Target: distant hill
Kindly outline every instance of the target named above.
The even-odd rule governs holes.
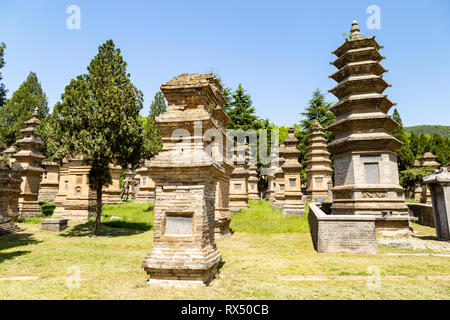
[[[444,137],[450,137],[450,126],[432,125],[418,125],[420,126],[416,126],[406,127],[404,128],[407,133],[408,133],[414,132],[415,135],[420,135],[422,132],[431,136],[435,133],[437,133]]]

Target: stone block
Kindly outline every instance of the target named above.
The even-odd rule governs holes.
[[[62,231],[66,229],[68,225],[68,220],[69,219],[66,218],[62,219],[45,219],[41,221],[41,229],[54,232],[58,232]]]

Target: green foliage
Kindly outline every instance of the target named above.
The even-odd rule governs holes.
[[[143,150],[143,158],[148,159],[159,153],[162,149],[162,142],[160,133],[158,128],[156,124],[155,117],[156,117],[167,111],[167,107],[163,93],[159,91],[155,94],[154,99],[150,106],[149,116],[145,120],[143,128],[143,132],[144,136],[143,141],[144,141]]]
[[[89,179],[90,188],[97,191],[97,220],[95,234],[99,234],[101,207],[102,188],[112,182],[108,166],[114,161],[124,169],[129,165],[136,167],[141,159],[143,141],[142,136],[142,120],[139,113],[143,105],[142,93],[131,83],[130,74],[126,72],[126,64],[121,55],[120,49],[116,49],[113,40],[109,40],[99,47],[99,52],[93,59],[88,67],[88,73],[77,77],[70,82],[62,96],[62,101],[55,106],[53,115],[51,139],[55,144],[53,148],[57,151],[54,156],[60,161],[65,156],[81,156],[85,164],[90,166]]]
[[[226,105],[227,113],[231,120],[228,125],[228,129],[241,129],[245,131],[252,129],[257,130],[261,128],[261,123],[255,113],[255,109],[252,105],[252,101],[250,95],[246,93],[241,84],[239,84],[237,89],[233,93],[231,96],[231,99],[228,107]]]
[[[1,83],[1,81],[3,78],[3,77],[0,71],[0,109],[5,104],[6,96],[7,91],[3,83]],[[0,68],[1,70],[4,66],[5,65],[4,54],[6,47],[6,46],[2,41],[0,44]]]
[[[280,210],[274,210],[268,201],[261,200],[259,201],[249,201],[250,207],[249,209],[242,209],[240,213],[234,214],[231,223],[231,229],[235,232],[243,232],[255,234],[269,234],[290,233],[294,232],[305,233],[309,232],[309,226],[306,212],[303,218],[293,217],[284,217]]]
[[[124,201],[122,204],[106,205],[103,208],[103,213],[101,221],[103,225],[113,228],[120,228],[145,231],[152,229],[153,225],[153,203],[142,203],[138,204],[133,201]],[[112,219],[112,217],[122,218],[120,220]]]
[[[423,180],[424,177],[429,175],[433,173],[433,169],[430,167],[421,167],[419,168],[410,168],[405,170],[400,173],[400,183],[407,191],[412,192],[414,191],[416,185],[418,184],[422,184]]]
[[[40,202],[41,212],[46,216],[51,216],[53,213],[55,209],[55,204],[52,202]]]
[[[0,140],[4,145],[11,146],[22,137],[20,130],[24,129],[26,126],[25,122],[30,119],[35,108],[38,107],[39,119],[45,119],[48,114],[48,104],[46,95],[43,91],[36,74],[31,71],[27,78],[13,94],[11,98],[7,100],[5,105],[0,110]],[[37,133],[40,134],[40,129],[38,126]]]
[[[418,126],[414,126],[406,127],[404,128],[407,133],[412,134],[410,133],[415,133],[415,135],[419,135],[422,133],[426,134],[431,136],[436,133],[440,135],[445,138],[450,138],[450,126],[434,125],[420,125]]]
[[[411,149],[410,143],[408,139],[407,135],[404,131],[402,121],[397,109],[394,109],[393,113],[392,118],[401,125],[395,129],[391,134],[396,138],[404,144],[397,150],[397,159],[398,167],[400,171],[406,170],[406,169],[411,167],[414,163],[415,156]]]

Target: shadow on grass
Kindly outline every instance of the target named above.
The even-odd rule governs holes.
[[[127,236],[139,234],[148,231],[152,229],[152,226],[146,223],[141,223],[121,221],[109,221],[101,223],[100,236],[113,237]],[[88,222],[83,224],[79,224],[75,226],[66,232],[58,234],[58,236],[65,237],[74,237],[95,236],[94,233],[95,222]]]
[[[32,244],[37,244],[43,242],[35,239],[32,234],[28,233],[16,233],[18,234],[5,235],[0,237],[0,264],[1,263],[6,260],[14,258],[14,257],[30,253],[30,251],[17,251],[5,253],[1,251],[16,247],[25,246]]]
[[[441,240],[435,236],[428,235],[424,236],[420,236],[414,235],[411,237],[423,240],[429,240],[440,241],[444,241],[445,243],[445,240]]]

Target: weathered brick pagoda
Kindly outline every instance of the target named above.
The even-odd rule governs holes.
[[[258,184],[259,180],[258,177],[258,173],[256,163],[252,162],[249,167],[248,170],[249,174],[248,183],[248,192],[249,200],[259,200],[260,198],[258,190]]]
[[[248,145],[239,145],[234,147],[233,152],[233,162],[234,168],[231,174],[230,178],[229,201],[229,210],[232,212],[239,212],[243,208],[249,208],[248,199],[249,201],[248,186],[248,180],[249,176],[248,167]]]
[[[301,186],[302,188],[301,175],[302,166],[299,162],[298,159],[301,153],[297,148],[298,140],[294,134],[294,128],[289,128],[289,133],[287,137],[284,141],[285,148],[283,154],[284,162],[281,168],[284,174],[284,201],[282,209],[284,215],[289,216],[294,215],[299,216],[303,216],[305,211],[302,199],[302,195]]]
[[[150,160],[144,160],[140,168],[136,169],[136,178],[139,184],[139,191],[137,192],[135,202],[138,203],[144,203],[153,202],[154,204],[155,198],[155,183],[151,176],[150,167],[149,169],[150,164]]]
[[[59,187],[59,164],[55,162],[45,161],[41,163],[45,170],[45,171],[41,177],[40,187],[38,200],[45,202],[54,202],[57,196]]]
[[[323,128],[317,120],[311,125],[308,141],[307,156],[306,154],[307,160],[306,162],[307,168],[306,172],[307,176],[307,193],[308,201],[329,202],[333,200],[329,196],[328,184],[332,181],[332,173],[330,155],[327,149],[327,140]]]
[[[328,145],[329,150],[334,154],[335,186],[333,190],[335,199],[332,208],[332,214],[369,215],[377,215],[377,231],[409,232],[408,208],[405,203],[404,190],[399,184],[396,150],[403,144],[389,134],[400,125],[386,114],[394,104],[382,93],[390,85],[381,77],[386,70],[381,66],[380,61],[385,58],[377,51],[382,47],[375,41],[375,37],[365,37],[361,35],[358,23],[354,21],[351,28],[351,35],[349,39],[333,52],[338,58],[331,64],[340,69],[330,77],[339,83],[330,92],[340,99],[330,110],[336,115],[336,122],[327,127],[335,134],[335,140]]]
[[[38,111],[36,107],[31,119],[25,122],[27,128],[20,130],[24,137],[16,142],[17,146],[21,149],[14,156],[15,160],[19,163],[22,168],[21,174],[23,180],[21,186],[22,191],[19,197],[19,215],[22,217],[38,217],[43,215],[38,201],[40,181],[40,176],[46,171],[39,165],[45,157],[40,151],[43,149],[43,143],[41,139],[35,132],[36,128],[40,123]]]
[[[122,172],[122,166],[115,164],[109,164],[109,169],[112,180],[108,187],[104,187],[102,191],[102,204],[117,204],[122,203],[120,184],[120,179]]]
[[[285,187],[285,176],[282,167],[285,161],[284,154],[285,147],[283,144],[279,147],[278,152],[279,156],[278,157],[278,167],[275,172],[274,176],[275,182],[275,187],[274,191],[275,195],[275,202],[273,203],[273,207],[278,210],[283,208],[285,196],[284,197]]]
[[[221,176],[226,174],[222,165],[206,151],[205,131],[219,128],[215,114],[216,107],[223,105],[225,101],[221,93],[219,81],[211,74],[183,74],[162,85],[161,89],[168,102],[168,111],[155,118],[160,131],[163,143],[163,150],[151,160],[150,171],[156,185],[156,195],[154,209],[154,238],[152,250],[143,263],[143,267],[150,277],[149,284],[181,286],[204,285],[211,281],[216,273],[222,257],[216,246],[214,234],[216,185]]]

